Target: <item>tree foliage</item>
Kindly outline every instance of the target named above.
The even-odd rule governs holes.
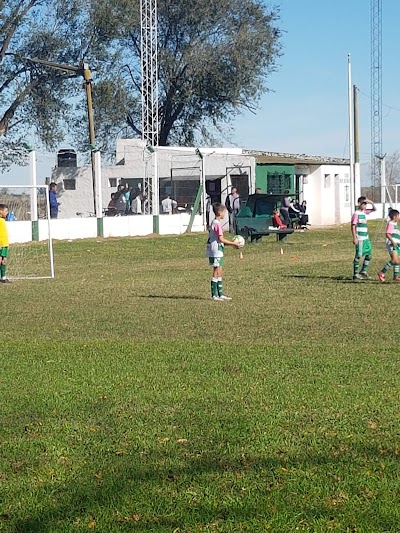
[[[67,0],[0,0],[0,135],[13,139],[34,127],[44,145],[52,149],[67,135],[73,134],[86,145],[87,132],[85,102],[81,84],[65,73],[35,64],[22,57],[34,57],[76,66],[86,59],[94,71],[94,108],[98,145],[107,151],[112,149],[118,136],[141,136],[140,27],[140,0]],[[218,129],[243,110],[255,110],[260,97],[268,88],[268,76],[274,71],[281,52],[278,9],[266,6],[262,0],[220,0],[214,3],[207,0],[158,0],[158,39],[160,144],[207,142]]]
[[[75,66],[79,64],[87,49],[89,42],[82,29],[86,11],[78,0],[70,0],[66,2],[59,0],[8,0],[0,3],[0,136],[13,136],[34,128],[45,145],[52,148],[61,140],[69,115],[69,100],[74,93],[76,84],[66,79],[70,77],[65,72],[49,69],[25,58],[37,58]]]
[[[217,3],[206,0],[158,0],[158,13],[159,116],[160,120],[159,141],[161,145],[174,143],[191,144],[200,138],[207,140],[211,130],[230,120],[239,112],[246,109],[255,110],[259,98],[267,89],[268,75],[276,69],[276,59],[280,56],[280,31],[278,27],[279,13],[276,8],[267,7],[261,0],[221,0]],[[139,4],[125,0],[115,0],[110,10],[104,0],[97,0],[92,16],[92,22],[101,36],[102,44],[106,41],[112,49],[118,51],[114,58],[119,57],[118,85],[122,85],[133,94],[140,95],[140,33]],[[126,110],[127,123],[133,133],[140,134],[140,123],[139,106]],[[126,62],[130,67],[130,72],[123,66]]]

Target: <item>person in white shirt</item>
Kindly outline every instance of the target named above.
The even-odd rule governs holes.
[[[175,209],[177,206],[177,202],[171,198],[169,194],[161,203],[162,207],[162,212],[165,214],[172,214],[174,208]]]
[[[131,202],[131,212],[134,214],[142,214],[142,207],[143,197],[142,193],[139,193]]]
[[[235,215],[237,215],[240,209],[241,200],[236,187],[232,187],[231,193],[227,195],[225,203],[226,209],[228,210],[229,218],[229,231],[234,234],[235,228]]]

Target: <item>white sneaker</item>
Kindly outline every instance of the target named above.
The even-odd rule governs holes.
[[[224,295],[223,295],[218,298],[221,300],[228,301],[232,300],[232,298]]]
[[[222,298],[218,296],[212,296],[211,299],[215,301],[223,301],[223,298]]]

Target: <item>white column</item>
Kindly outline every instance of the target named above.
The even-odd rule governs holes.
[[[103,214],[102,182],[101,154],[99,150],[94,153],[95,168],[96,190],[97,194],[96,211],[96,218],[102,218]]]
[[[206,231],[207,227],[206,210],[207,203],[206,198],[206,167],[204,154],[201,159],[201,173],[202,195],[202,222],[204,227],[204,231]]]
[[[160,204],[159,193],[159,184],[158,161],[158,151],[156,146],[154,152],[153,157],[154,167],[153,190],[153,215],[159,215],[159,208]]]
[[[31,190],[31,221],[38,221],[38,216],[37,193],[37,172],[36,157],[36,153],[33,149],[29,155],[30,184],[33,186]]]
[[[380,158],[380,162],[381,186],[381,203],[384,205],[386,202],[386,171],[385,156],[384,156]]]
[[[361,182],[360,167],[360,163],[355,161],[354,166],[354,188],[355,202],[361,195]]]

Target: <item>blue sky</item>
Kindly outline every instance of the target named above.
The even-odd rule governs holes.
[[[268,79],[271,91],[263,96],[256,114],[246,113],[236,118],[230,130],[230,135],[236,146],[263,150],[320,155],[348,156],[347,81],[347,53],[352,55],[353,81],[364,94],[360,94],[360,146],[362,169],[366,172],[370,154],[370,4],[370,0],[277,0],[281,10],[281,27],[283,31],[283,55],[279,60],[279,70]],[[383,103],[399,110],[383,107],[383,150],[390,153],[400,148],[399,136],[400,100],[398,85],[400,78],[398,62],[400,6],[400,0],[383,0]],[[39,154],[38,178],[41,183],[55,161],[55,156]],[[17,179],[21,180],[28,176],[28,169],[21,169],[0,177],[0,183],[6,183]]]
[[[256,115],[247,113],[237,119],[232,133],[238,145],[262,150],[340,156],[348,156],[347,77],[347,54],[351,54],[352,59],[353,81],[367,97],[360,93],[360,149],[362,162],[367,162],[370,157],[370,17],[370,0],[280,0],[283,35],[283,51],[278,72],[270,76],[269,87],[275,92],[266,94],[260,102],[260,108]],[[398,56],[399,40],[400,0],[383,0],[383,103],[400,109]],[[399,130],[400,112],[383,107],[383,151],[392,152],[400,148]]]

